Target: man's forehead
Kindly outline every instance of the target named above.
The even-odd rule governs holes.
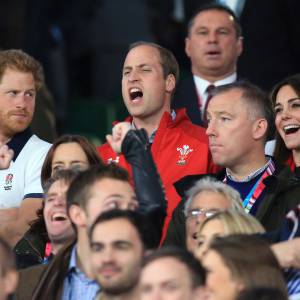
[[[178,279],[179,275],[178,272],[174,272],[174,269],[178,269],[179,266],[181,269],[185,269],[188,273],[188,270],[185,264],[184,264],[174,257],[170,256],[163,256],[152,261],[148,264],[145,267],[146,270],[155,271],[157,275],[155,276],[156,278],[152,277],[154,276],[148,277],[147,275],[147,281],[155,282],[159,283],[171,281]],[[180,278],[182,275],[184,274],[180,274]]]
[[[210,24],[222,24],[223,26],[227,25],[230,26],[234,26],[234,19],[228,12],[221,10],[215,9],[211,9],[209,10],[205,10],[200,12],[195,16],[194,20],[193,25],[201,25],[203,22],[203,25]]]
[[[226,206],[230,207],[230,201],[222,194],[217,192],[211,191],[202,191],[195,196],[192,201],[191,206],[193,208],[199,207],[204,208],[217,208]]]
[[[112,243],[115,241],[126,241],[130,242],[140,238],[137,231],[133,224],[130,223],[127,219],[121,218],[115,218],[117,219],[108,220],[100,223],[96,225],[95,230],[94,228],[93,236],[95,240],[99,240]],[[107,232],[110,234],[106,235],[102,235]]]
[[[220,93],[213,96],[210,101],[208,107],[208,111],[211,110],[215,110],[218,112],[226,112],[231,113],[237,110],[247,110],[247,106],[242,96],[243,92],[240,90],[236,89],[232,89],[232,90],[221,92]]]
[[[124,67],[132,65],[152,64],[155,62],[160,62],[160,55],[158,49],[157,50],[154,46],[148,45],[140,45],[133,48],[129,51],[127,55],[124,63]]]

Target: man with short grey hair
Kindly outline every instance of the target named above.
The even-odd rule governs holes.
[[[197,181],[193,187],[187,192],[188,197],[183,210],[186,219],[185,223],[186,235],[186,246],[188,250],[193,251],[197,245],[196,235],[199,224],[212,215],[219,211],[229,209],[234,209],[239,211],[243,211],[242,202],[241,198],[238,192],[229,186],[213,178],[207,177],[198,181]]]

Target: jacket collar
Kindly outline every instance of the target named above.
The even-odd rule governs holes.
[[[14,154],[13,161],[15,161],[23,148],[32,135],[32,133],[30,129],[28,127],[25,131],[15,134],[7,144],[8,147],[14,151]]]

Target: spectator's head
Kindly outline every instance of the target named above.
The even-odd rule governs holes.
[[[201,7],[194,15],[189,22],[187,36],[185,42],[185,51],[191,62],[192,73],[211,82],[227,77],[236,71],[236,66],[238,58],[242,52],[243,47],[241,27],[237,18],[233,12],[228,7],[217,4],[210,4]]]
[[[209,145],[214,163],[232,170],[239,166],[243,165],[245,170],[245,164],[256,164],[257,160],[264,156],[264,149],[265,143],[270,134],[270,129],[273,125],[273,115],[272,106],[270,101],[263,91],[257,87],[245,81],[241,81],[215,88],[215,94],[209,102],[207,112],[208,126],[206,133],[209,139]]]
[[[18,280],[18,274],[16,268],[15,262],[15,258],[12,251],[10,247],[6,241],[0,237],[0,300],[4,300],[8,299],[8,296],[14,292],[16,288]]]
[[[71,220],[77,227],[86,227],[92,224],[97,217],[99,215],[105,211],[113,209],[125,209],[134,210],[139,206],[133,188],[129,182],[129,176],[126,170],[114,164],[104,166],[94,166],[87,170],[80,173],[75,179],[70,186],[67,193],[67,198],[68,212],[71,218]]]
[[[44,199],[42,213],[43,211],[43,217],[46,227],[47,233],[53,249],[52,253],[55,254],[59,248],[57,246],[61,246],[63,245],[74,236],[74,231],[67,213],[66,193],[71,183],[79,172],[71,169],[66,169],[64,170],[58,170],[51,178],[46,181],[44,188]]]
[[[5,50],[0,52],[0,106],[1,110],[0,112],[1,134],[8,139],[16,134],[25,130],[30,124],[34,113],[36,92],[43,82],[43,71],[41,65],[32,57],[20,50]]]
[[[197,236],[197,241],[198,245],[194,252],[197,257],[201,258],[209,246],[209,243],[217,236],[226,236],[232,234],[248,234],[261,233],[265,232],[265,231],[261,224],[252,216],[244,212],[230,209],[231,210],[220,211],[203,221],[200,225],[198,229]]]
[[[42,185],[49,178],[53,175],[56,170],[63,169],[67,169],[74,168],[82,170],[86,169],[90,166],[95,165],[101,165],[102,162],[98,155],[94,145],[89,142],[88,139],[83,136],[77,135],[63,135],[54,141],[46,156],[42,169],[41,173]]]
[[[123,67],[122,86],[122,91],[124,102],[131,116],[136,119],[145,120],[152,120],[152,122],[158,123],[163,113],[170,110],[170,105],[171,97],[175,87],[179,74],[178,64],[173,54],[168,50],[156,44],[147,42],[138,42],[130,45]]]
[[[188,250],[193,251],[197,246],[197,228],[205,219],[220,211],[228,209],[232,209],[243,212],[242,201],[238,192],[229,186],[221,182],[211,178],[205,178],[198,181],[188,192],[188,198],[184,208],[184,214],[186,218],[186,245]]]
[[[202,263],[207,271],[206,287],[209,295],[209,299],[214,300],[234,300],[241,290],[256,287],[265,287],[278,288],[286,294],[286,289],[283,277],[279,264],[276,259],[268,244],[257,236],[249,235],[232,235],[225,237],[217,237],[211,241],[209,248],[202,258]]]
[[[142,261],[145,251],[155,248],[160,244],[157,238],[151,222],[145,216],[134,211],[112,210],[103,213],[98,217],[92,225],[89,231],[89,236],[91,252],[91,259],[93,272],[104,294],[114,296],[120,296],[126,294],[135,294],[139,276]]]
[[[8,70],[14,71],[20,73],[27,74],[31,74],[34,84],[36,91],[43,85],[44,79],[43,69],[41,64],[35,59],[21,50],[11,49],[9,50],[4,50],[0,51],[0,83],[2,83],[3,78]]]
[[[284,163],[292,153],[296,153],[299,148],[300,150],[300,134],[299,130],[300,126],[300,112],[299,108],[300,102],[300,74],[296,74],[283,80],[275,86],[271,94],[271,98],[274,106],[275,116],[275,123],[277,131],[275,152],[274,156],[279,162]]]
[[[168,300],[191,300],[202,299],[201,294],[205,281],[205,271],[201,265],[189,251],[177,248],[162,248],[155,251],[145,258],[140,278],[141,300],[151,300],[155,299]]]

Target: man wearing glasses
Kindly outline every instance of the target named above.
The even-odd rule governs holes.
[[[205,220],[205,219],[222,210],[233,209],[243,212],[242,201],[238,192],[229,186],[210,177],[205,178],[200,180],[188,191],[188,198],[184,206],[183,212],[186,219],[185,223],[186,237],[186,246],[189,251],[193,251],[197,245],[196,235],[199,224]]]

